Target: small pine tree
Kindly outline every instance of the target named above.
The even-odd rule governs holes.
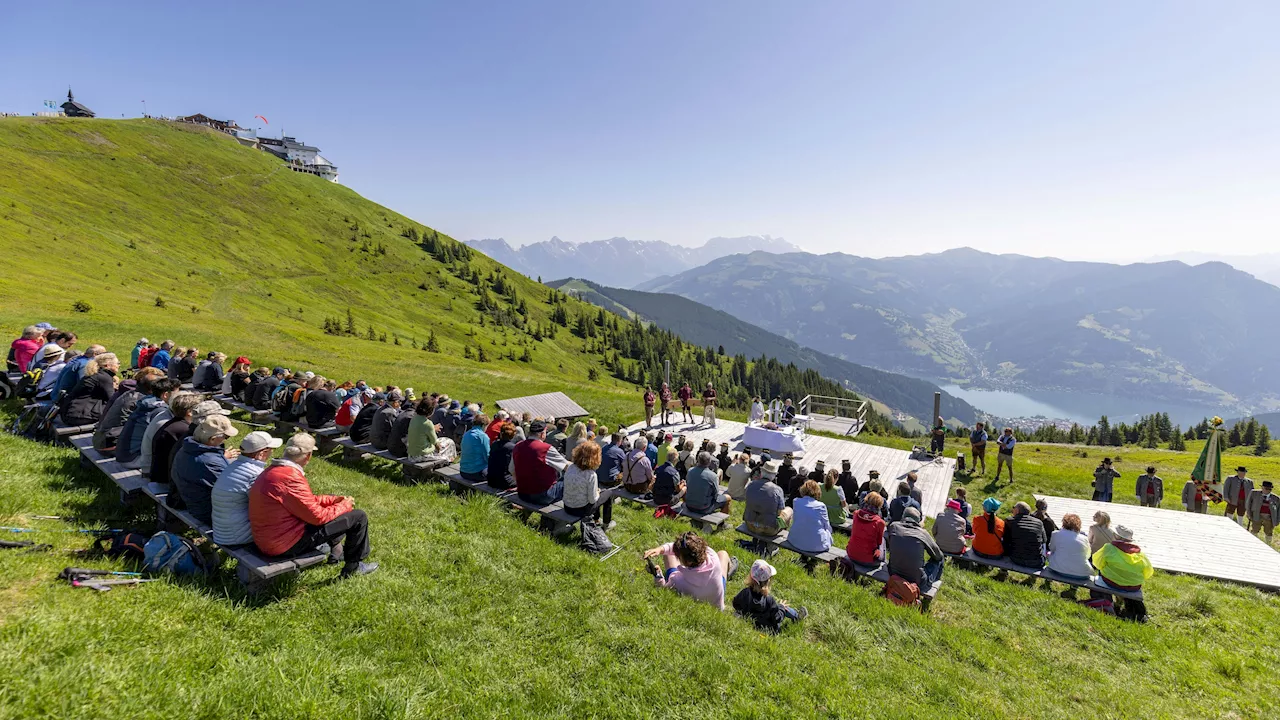
[[[1242,434],[1240,424],[1238,421],[1231,429],[1227,439],[1228,447],[1236,447],[1242,445]]]
[[[356,336],[357,332],[356,326],[353,314],[350,308],[348,308],[345,329],[346,334],[350,336]]]
[[[388,337],[384,330],[384,332],[379,333],[379,338],[378,338],[380,342],[385,343],[388,341]]]
[[[1271,437],[1269,429],[1265,424],[1259,424],[1257,434],[1257,442],[1254,450],[1254,454],[1260,456],[1264,455],[1270,450],[1271,442]]]
[[[367,329],[366,338],[371,341],[376,341],[378,336],[372,325],[369,325]]]
[[[529,348],[525,347],[523,354],[519,357],[521,361],[527,363],[532,363],[533,359]]]
[[[477,348],[477,360],[482,363],[490,361],[488,355],[483,345],[479,345]]]
[[[432,330],[427,341],[423,346],[426,351],[434,353],[439,353],[440,351],[434,330]]]
[[[1242,434],[1242,444],[1246,446],[1253,446],[1257,443],[1258,425],[1256,419],[1251,417],[1246,425]]]
[[[588,380],[593,382],[598,381],[599,377],[599,373],[596,368],[592,367],[588,371]]]
[[[1168,450],[1179,451],[1184,451],[1186,447],[1185,441],[1186,439],[1181,431],[1180,426],[1174,426],[1171,431],[1168,446]]]
[[[471,349],[470,345],[464,345],[463,355],[464,359],[474,359],[474,354]]]
[[[393,335],[393,344],[398,346],[401,345],[400,339],[399,339],[398,335],[394,334]]]

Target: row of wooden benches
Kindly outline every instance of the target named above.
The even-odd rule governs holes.
[[[141,494],[151,499],[156,505],[158,527],[166,527],[170,519],[179,521],[213,542],[212,528],[189,514],[166,503],[169,490],[167,485],[148,482],[139,470],[126,468],[112,457],[105,455],[94,448],[92,434],[81,434],[69,438],[69,443],[80,452],[82,465],[99,470],[119,487],[122,502]],[[265,588],[275,579],[326,562],[327,554],[318,551],[290,559],[268,558],[261,555],[251,546],[219,546],[220,551],[237,561],[237,576],[251,595]]]

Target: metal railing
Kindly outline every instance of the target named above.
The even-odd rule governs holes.
[[[827,415],[856,421],[857,431],[865,427],[869,405],[868,401],[839,397],[807,395],[799,402],[799,412],[812,418],[816,414]]]

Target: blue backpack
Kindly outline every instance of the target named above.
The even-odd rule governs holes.
[[[208,569],[204,557],[192,541],[173,533],[162,531],[154,534],[146,543],[143,549],[144,557],[143,571],[149,574],[159,574],[166,571],[178,576],[207,575]]]

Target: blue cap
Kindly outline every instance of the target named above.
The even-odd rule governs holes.
[[[988,497],[983,502],[984,511],[993,513],[999,510],[1002,505],[1001,501],[993,497]]]
[[[380,392],[373,395],[373,399],[376,401],[384,401],[388,398],[385,393]]]
[[[42,322],[34,326],[38,329],[43,330],[51,330],[56,328],[47,322]]]
[[[273,368],[272,374],[277,375],[284,374],[285,370],[283,367],[277,366]]]

